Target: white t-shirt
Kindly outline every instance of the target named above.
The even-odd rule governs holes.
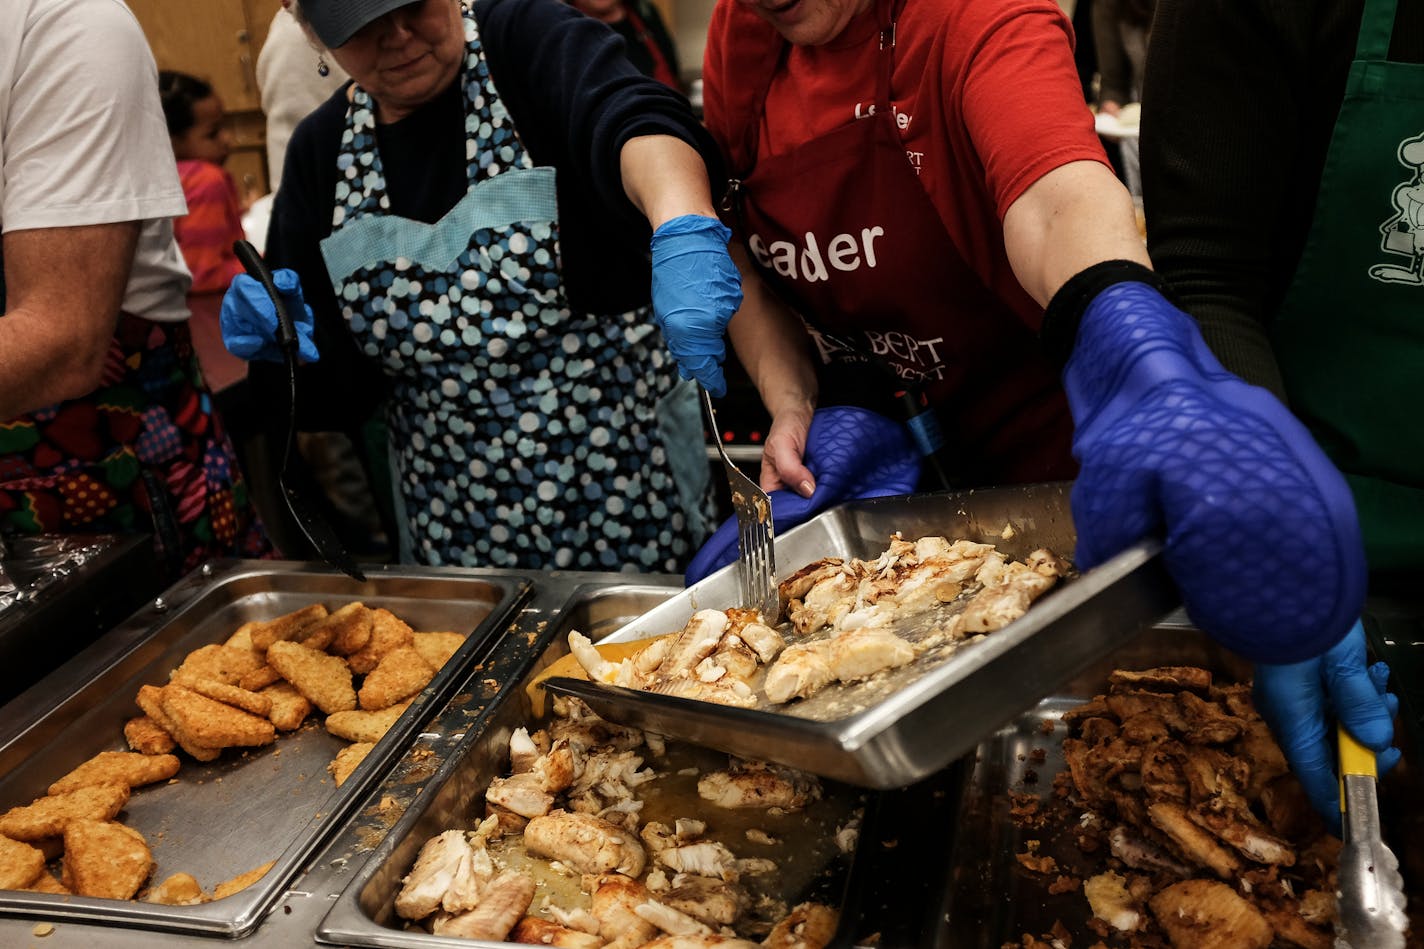
[[[191,280],[173,236],[171,218],[187,213],[159,97],[156,67],[139,24],[121,0],[5,0],[5,27],[0,30],[0,232],[140,220],[143,224],[122,310],[159,322],[187,319],[186,294]]]

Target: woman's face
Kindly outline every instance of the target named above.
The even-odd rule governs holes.
[[[194,125],[181,134],[171,138],[177,160],[200,160],[222,165],[229,156],[233,142],[233,137],[227,122],[221,101],[215,94],[193,102]]]
[[[822,45],[836,38],[853,18],[870,7],[871,0],[738,0],[776,28],[785,39],[796,45],[809,46]]]
[[[386,122],[396,121],[437,96],[458,76],[464,53],[463,23],[457,0],[419,0],[397,8],[366,25],[340,47],[331,51],[334,58],[377,102],[379,119]]]

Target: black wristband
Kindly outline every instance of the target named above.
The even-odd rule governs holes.
[[[1117,283],[1130,281],[1146,283],[1166,295],[1165,283],[1160,276],[1142,264],[1127,260],[1111,260],[1094,264],[1070,278],[1054,295],[1045,311],[1039,335],[1044,351],[1056,369],[1061,372],[1071,355],[1080,323],[1087,306],[1104,290]]]

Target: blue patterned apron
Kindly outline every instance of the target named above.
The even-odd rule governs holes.
[[[320,246],[344,318],[367,355],[379,361],[393,386],[388,408],[403,563],[497,567],[679,571],[706,534],[710,518],[709,473],[693,389],[678,378],[648,307],[613,316],[571,312],[562,285],[554,168],[534,166],[493,83],[473,17],[465,17],[467,52],[463,72],[469,184],[466,195],[434,225],[392,215],[375,134],[375,106],[366,91],[355,87],[339,157],[332,233]]]

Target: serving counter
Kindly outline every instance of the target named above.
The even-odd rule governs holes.
[[[27,800],[24,761],[47,754],[66,729],[108,730],[98,746],[121,749],[121,717],[91,690],[101,682],[104,696],[126,692],[141,671],[170,660],[177,630],[202,627],[181,621],[186,606],[222,588],[224,609],[236,616],[262,587],[289,607],[307,598],[410,595],[435,589],[446,603],[478,586],[483,602],[459,661],[417,698],[389,743],[339,789],[314,765],[299,769],[314,786],[299,796],[290,786],[275,800],[256,781],[240,784],[232,772],[204,772],[209,799],[231,812],[168,830],[174,838],[154,841],[155,882],[181,866],[164,865],[168,844],[188,845],[206,833],[212,846],[250,864],[262,853],[277,861],[265,877],[240,895],[172,914],[169,907],[38,894],[0,902],[0,946],[144,949],[198,945],[275,947],[321,945],[456,949],[481,943],[408,931],[391,914],[390,897],[422,841],[479,796],[491,766],[491,748],[507,746],[510,723],[526,710],[528,679],[564,654],[570,628],[598,640],[680,592],[680,577],[602,573],[373,569],[366,591],[345,588],[355,582],[312,565],[214,564],[204,568],[0,711],[0,758],[12,766],[0,778],[6,806]],[[1049,795],[1065,729],[1052,727],[1065,710],[1101,689],[1113,664],[1182,660],[1226,670],[1231,661],[1177,615],[1150,630],[984,740],[974,753],[907,789],[855,792],[864,815],[859,841],[845,859],[830,859],[799,892],[843,904],[837,944],[992,949],[1060,919],[1082,923],[1082,899],[1051,898],[1014,860],[1035,833],[1008,817],[1015,794]],[[1387,831],[1412,885],[1422,877],[1412,844],[1420,839],[1417,776],[1406,772],[1386,783]],[[310,722],[293,737],[238,756],[225,766],[266,774],[276,755],[299,755],[293,742],[325,740],[320,724]],[[73,696],[85,697],[67,721],[53,721],[54,709]],[[448,610],[429,622],[451,620]]]

